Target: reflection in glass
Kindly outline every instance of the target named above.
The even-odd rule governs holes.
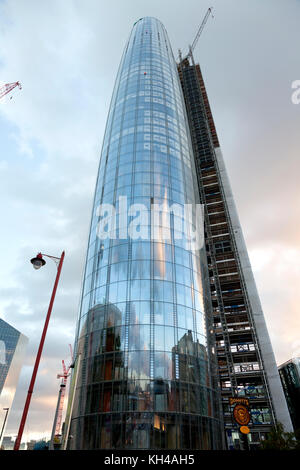
[[[144,205],[148,212],[152,203],[170,207],[174,204],[198,203],[199,199],[188,127],[177,70],[165,29],[157,19],[143,18],[136,23],[123,56],[114,91],[105,134],[96,190],[76,346],[77,357],[81,358],[71,420],[68,445],[69,449],[176,449],[216,449],[222,447],[217,395],[211,379],[211,353],[207,339],[206,320],[209,314],[203,294],[204,263],[202,251],[190,252],[182,235],[183,217],[175,213],[171,219],[169,239],[162,239],[163,230],[168,226],[164,215],[149,228],[160,234],[158,239],[134,239],[127,237],[101,240],[95,235],[99,221],[96,208],[103,203],[114,203],[119,220],[123,215],[119,196],[127,196],[127,202]],[[123,219],[120,229],[126,225]]]

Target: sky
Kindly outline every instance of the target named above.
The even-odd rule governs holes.
[[[176,58],[180,47],[186,53],[209,6],[213,8],[214,17],[209,19],[194,52],[195,60],[200,62],[218,134],[276,358],[278,365],[300,354],[300,319],[297,295],[300,276],[300,237],[299,138],[300,105],[292,102],[292,82],[299,80],[300,0],[215,0],[211,3],[205,0],[109,0],[0,0],[0,83],[21,82],[23,90],[15,89],[11,94],[12,98],[0,101],[0,205],[1,215],[0,316],[28,337],[29,343],[13,407],[8,420],[6,435],[16,436],[56,272],[56,265],[50,259],[42,270],[34,271],[29,260],[40,251],[58,257],[64,249],[66,256],[24,434],[24,441],[50,436],[55,410],[59,386],[56,376],[61,370],[61,360],[70,361],[69,343],[73,344],[92,204],[101,147],[113,86],[122,53],[134,22],[144,16],[155,16],[165,24]]]

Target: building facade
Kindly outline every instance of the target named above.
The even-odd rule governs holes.
[[[293,426],[295,431],[300,430],[300,357],[297,357],[290,360],[279,366],[279,373],[282,384],[288,407]]]
[[[220,449],[223,445],[220,399],[218,390],[215,353],[211,331],[211,306],[205,245],[191,246],[192,233],[199,235],[194,223],[183,210],[186,205],[196,206],[199,202],[199,191],[187,117],[177,69],[165,28],[155,18],[142,18],[134,26],[122,58],[112,98],[101,155],[92,216],[75,350],[77,359],[73,375],[66,426],[67,435],[64,449]],[[161,207],[160,218],[152,216],[156,205]],[[176,210],[168,211],[173,204]]]
[[[200,68],[195,62],[191,53],[176,65],[166,32],[162,24],[154,18],[142,18],[134,26],[122,58],[112,98],[104,139],[95,193],[76,342],[77,361],[73,375],[68,411],[64,448],[75,449],[121,448],[170,449],[200,449],[241,448],[244,440],[234,419],[230,398],[247,398],[251,415],[249,441],[252,447],[258,445],[276,422],[281,422],[288,432],[292,426],[232,194]],[[185,213],[172,213],[167,225],[166,206],[196,206],[200,203],[204,209],[204,245],[196,251],[192,246],[188,235],[195,232],[194,220],[187,222]],[[162,216],[159,222],[151,214],[156,203],[162,207]],[[125,214],[129,214],[130,224],[138,212],[137,220],[129,227]],[[103,219],[106,224],[109,236],[104,236]],[[140,205],[132,210],[131,204]],[[169,228],[169,238],[164,236]]]
[[[0,319],[0,427],[1,437],[3,438],[7,421],[14,397],[25,353],[28,340],[25,336],[2,319]]]
[[[238,426],[233,419],[232,408],[229,404],[229,397],[244,397],[249,399],[251,416],[249,441],[253,446],[257,445],[274,424],[278,421],[282,423],[286,431],[290,431],[292,427],[274,356],[255,283],[221,150],[201,71],[199,65],[195,63],[191,53],[179,62],[178,69],[185,100],[192,140],[201,202],[205,208],[205,239],[210,282],[210,293],[213,310],[213,319],[225,429],[229,448],[238,448],[242,440]]]
[[[2,439],[1,449],[6,450],[13,450],[14,448],[15,439],[11,436],[4,436]],[[25,442],[20,445],[20,450],[26,450]]]

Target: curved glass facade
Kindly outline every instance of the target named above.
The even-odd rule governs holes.
[[[155,205],[183,208],[185,204],[198,204],[198,190],[188,126],[177,69],[166,32],[162,24],[154,18],[143,18],[135,24],[122,58],[111,103],[103,145],[94,202],[76,343],[77,356],[81,358],[75,391],[68,445],[68,449],[108,449],[112,448],[135,449],[221,449],[221,426],[219,421],[218,398],[211,373],[211,350],[207,342],[207,323],[205,289],[205,256],[202,250],[191,250],[187,232],[192,233],[194,225],[186,221],[185,213],[172,213],[167,224],[163,210],[161,219],[151,219],[151,209]],[[114,205],[117,214],[106,213],[106,234],[99,229],[99,221],[103,219],[102,205]],[[126,218],[128,214],[129,223],[136,221],[127,232]],[[163,236],[164,230],[169,230],[167,237]],[[117,229],[112,223],[117,220]]]
[[[0,447],[5,433],[5,428],[9,417],[9,413],[12,407],[22,365],[26,351],[28,340],[29,339],[9,324],[0,318],[0,431]]]

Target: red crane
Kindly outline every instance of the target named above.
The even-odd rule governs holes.
[[[54,448],[54,443],[60,443],[61,429],[63,410],[67,381],[70,374],[70,369],[73,365],[73,355],[72,348],[71,344],[69,344],[71,356],[71,362],[67,369],[64,359],[62,361],[63,373],[57,374],[57,378],[62,378],[59,393],[56,411],[53,426],[51,440],[50,444],[52,449]]]
[[[18,86],[20,90],[21,88],[22,90],[21,84],[18,80],[17,82],[9,83],[6,84],[0,87],[0,99],[2,98],[7,94],[13,90],[14,88]]]

